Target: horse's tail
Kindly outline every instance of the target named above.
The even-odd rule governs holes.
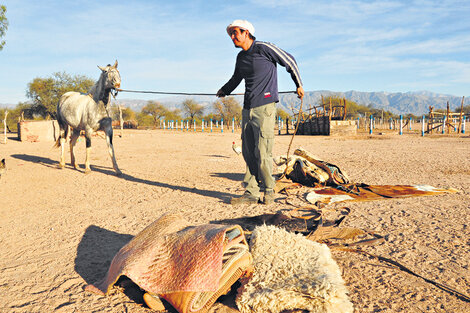
[[[62,137],[66,139],[68,135],[68,131],[69,127],[67,123],[63,121],[63,120],[60,113],[59,114],[59,109],[58,107],[57,114],[57,121],[59,125],[59,134],[57,139],[53,147],[55,148],[59,148],[61,145],[60,141]]]

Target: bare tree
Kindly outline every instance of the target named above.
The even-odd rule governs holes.
[[[160,103],[156,101],[148,101],[146,105],[142,108],[142,113],[150,115],[153,117],[154,125],[155,126],[157,126],[157,121],[168,114],[168,112],[167,108]]]
[[[216,115],[218,118],[222,118],[225,120],[229,120],[233,118],[237,120],[241,120],[241,114],[242,108],[238,101],[233,97],[223,97],[225,98],[221,98],[212,104]]]
[[[191,119],[191,123],[192,123],[195,117],[200,117],[203,115],[204,107],[196,102],[195,100],[191,99],[186,99],[182,104],[183,108],[183,112]]]

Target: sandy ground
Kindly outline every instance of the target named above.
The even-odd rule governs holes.
[[[151,312],[145,306],[116,289],[106,298],[82,290],[86,284],[95,282],[103,277],[114,254],[138,232],[166,212],[181,212],[191,223],[198,224],[216,220],[255,215],[289,209],[281,194],[274,204],[231,207],[229,198],[242,193],[240,182],[245,168],[242,158],[231,151],[232,140],[239,141],[238,133],[202,133],[156,130],[127,130],[122,138],[114,137],[118,164],[125,175],[116,177],[107,154],[105,140],[98,138],[93,140],[92,174],[83,174],[85,151],[83,138],[78,144],[76,153],[82,171],[73,170],[68,162],[65,169],[58,169],[59,150],[52,148],[52,142],[29,143],[12,140],[0,145],[0,158],[6,158],[7,172],[0,178],[0,312]],[[367,247],[368,251],[397,261],[427,278],[446,284],[465,294],[470,295],[470,137],[443,136],[423,137],[416,135],[387,134],[344,138],[296,136],[293,147],[300,146],[345,170],[353,181],[371,184],[427,184],[439,187],[454,187],[459,193],[436,196],[351,203],[346,205],[352,210],[343,225],[370,229],[386,237],[385,243]],[[390,268],[374,259],[348,252],[332,252],[341,269],[357,312],[470,312],[470,303],[461,300],[410,274]],[[275,155],[286,154],[291,136],[276,136]],[[232,311],[219,303],[212,311],[217,312]]]

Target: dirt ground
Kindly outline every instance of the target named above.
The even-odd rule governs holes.
[[[201,133],[161,130],[125,130],[123,138],[114,138],[117,161],[124,174],[120,177],[115,176],[104,139],[93,139],[92,174],[84,175],[85,144],[83,138],[78,142],[76,154],[81,167],[80,172],[71,168],[68,152],[66,169],[58,169],[59,149],[52,148],[53,142],[19,142],[11,137],[7,144],[0,144],[0,158],[6,158],[7,170],[0,178],[0,312],[152,312],[138,300],[115,289],[106,297],[84,292],[84,286],[102,279],[115,253],[136,234],[166,212],[180,212],[193,224],[280,211],[290,209],[283,194],[279,194],[274,204],[267,206],[262,204],[233,207],[228,203],[231,197],[242,193],[241,182],[245,167],[242,157],[232,152],[232,141],[240,142],[238,133]],[[459,189],[459,193],[434,196],[364,202],[342,203],[352,209],[342,225],[368,229],[385,236],[386,242],[364,248],[368,252],[395,260],[423,276],[470,295],[470,136],[431,136],[386,134],[343,138],[315,136],[295,136],[293,147],[301,147],[346,171],[353,181],[371,184],[427,184],[432,186]],[[332,252],[341,269],[357,312],[470,312],[470,304],[421,279],[365,256],[348,252]],[[273,155],[285,155],[291,136],[277,136]],[[223,304],[217,304],[211,312],[229,312],[233,310]]]

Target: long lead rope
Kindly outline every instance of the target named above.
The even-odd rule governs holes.
[[[383,262],[393,265],[392,268],[397,268],[414,276],[422,279],[426,282],[431,284],[442,290],[447,292],[455,296],[459,299],[466,302],[470,302],[470,298],[469,296],[450,287],[446,285],[424,277],[401,264],[391,259],[373,254],[360,249],[341,247],[331,247],[331,249],[335,250],[358,253],[369,256]]]
[[[121,89],[116,89],[117,91],[122,92],[141,93],[154,94],[177,95],[187,95],[210,96],[216,96],[216,94],[208,93],[196,93],[176,92],[154,91],[129,90]],[[289,154],[293,140],[298,129],[300,122],[300,118],[302,111],[303,102],[303,98],[302,96],[298,116],[299,120],[297,121],[295,129],[290,141],[287,152],[287,159],[288,161]],[[296,91],[282,91],[277,93],[282,94],[296,93]],[[236,93],[234,94],[230,94],[233,95],[244,95],[244,93]],[[286,170],[283,174],[281,178],[285,176],[286,174],[287,168],[286,166]]]
[[[215,96],[218,94],[208,93],[196,93],[178,92],[174,92],[156,91],[152,91],[132,90],[120,89],[116,89],[117,91],[122,92],[139,93],[154,94],[175,95],[187,95],[208,96]],[[280,91],[282,92],[277,92],[280,94],[296,93],[296,91]],[[244,93],[235,93],[230,95],[236,95],[244,95]]]

